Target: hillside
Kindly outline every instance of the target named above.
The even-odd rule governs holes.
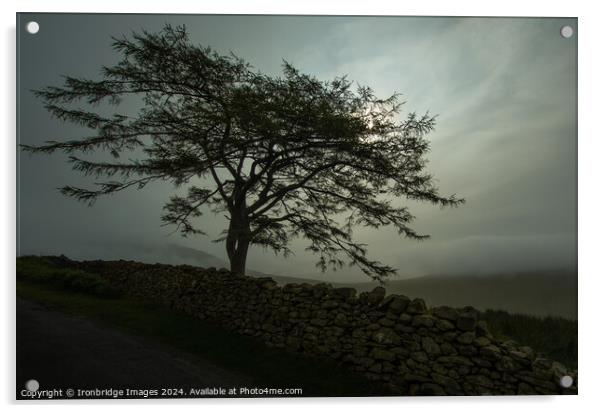
[[[385,287],[389,293],[402,294],[412,297],[422,297],[434,305],[464,306],[469,305],[481,310],[493,309],[539,316],[556,316],[572,319],[577,319],[577,275],[566,272],[532,273],[509,274],[481,276],[468,275],[458,276],[426,276],[403,280],[397,280],[389,281]],[[353,287],[360,291],[368,291],[376,287],[375,283],[346,284]]]

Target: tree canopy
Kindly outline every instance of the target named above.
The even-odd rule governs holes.
[[[61,193],[92,204],[98,197],[115,193],[131,187],[140,189],[152,181],[164,181],[187,189],[186,195],[173,195],[164,207],[163,223],[175,225],[182,234],[203,234],[200,217],[206,210],[227,215],[228,226],[218,240],[225,242],[232,272],[244,273],[249,245],[258,245],[286,255],[290,253],[290,241],[298,236],[308,241],[307,250],[317,255],[321,270],[342,267],[346,261],[374,279],[381,281],[396,271],[390,266],[368,258],[366,245],[355,241],[352,229],[357,226],[379,227],[392,226],[403,236],[415,239],[426,238],[408,226],[414,218],[407,207],[396,205],[399,198],[423,201],[442,206],[456,206],[464,201],[454,196],[441,196],[425,168],[429,144],[425,137],[435,126],[434,116],[410,113],[398,121],[402,101],[397,93],[381,100],[369,87],[355,85],[344,76],[326,82],[303,73],[285,61],[281,76],[271,76],[260,72],[235,55],[222,55],[210,48],[192,44],[185,28],[167,25],[158,33],[143,32],[113,39],[113,48],[122,58],[116,65],[102,67],[100,81],[66,76],[63,87],[48,87],[34,92],[57,119],[90,128],[94,133],[74,139],[48,142],[41,146],[24,146],[25,150],[44,153],[65,152],[74,169],[99,180],[95,189],[64,186]],[[98,107],[99,103],[117,106],[128,96],[135,96],[142,102],[135,116],[118,113],[106,117]],[[85,160],[82,154],[104,150],[114,156],[114,161]]]

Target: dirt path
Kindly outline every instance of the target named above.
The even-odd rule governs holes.
[[[182,388],[187,392],[192,388],[247,386],[253,386],[252,380],[235,372],[229,371],[197,356],[185,353],[76,317],[49,310],[38,304],[17,298],[17,397],[28,379],[36,379],[40,384],[40,390],[52,388],[120,388],[143,389]]]

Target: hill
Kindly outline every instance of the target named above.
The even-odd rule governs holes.
[[[443,275],[426,276],[403,280],[391,280],[385,286],[388,293],[402,294],[411,297],[421,297],[434,305],[447,305],[456,307],[470,305],[480,310],[492,309],[538,316],[556,316],[571,319],[577,319],[577,275],[567,272],[534,272],[530,273],[504,274],[482,276],[472,275],[447,276]],[[369,291],[375,287],[376,283],[345,284],[353,287],[360,291]]]

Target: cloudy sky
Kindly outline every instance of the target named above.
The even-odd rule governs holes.
[[[458,209],[442,209],[422,204],[409,203],[416,218],[414,228],[433,237],[421,243],[400,238],[393,229],[355,231],[358,239],[369,244],[371,255],[399,269],[400,276],[467,273],[478,274],[576,268],[577,137],[576,130],[576,35],[568,40],[560,36],[560,28],[567,24],[577,28],[575,19],[491,18],[453,18],[234,16],[100,15],[20,14],[18,25],[19,98],[18,123],[20,144],[32,144],[82,136],[82,129],[51,119],[30,90],[61,83],[61,74],[97,79],[100,66],[115,63],[119,57],[110,49],[110,37],[142,29],[156,31],[166,23],[186,24],[192,41],[225,53],[233,51],[263,72],[277,74],[283,58],[302,70],[324,80],[345,74],[384,97],[396,91],[404,94],[405,110],[438,114],[437,130],[429,136],[432,146],[428,170],[436,176],[441,192],[466,197],[466,204]],[[140,246],[178,244],[202,250],[225,259],[224,246],[205,237],[183,238],[160,225],[160,215],[172,189],[159,184],[98,200],[93,208],[61,196],[55,188],[67,184],[79,186],[93,183],[70,170],[63,155],[54,156],[19,154],[19,219],[18,250],[20,254],[65,254],[73,258],[136,258]],[[255,249],[249,253],[248,268],[271,273],[316,276],[315,259],[303,251],[304,243],[301,239],[293,244],[294,256],[286,259]],[[224,225],[223,219],[206,214],[203,228],[216,237]],[[32,19],[40,23],[40,32],[33,36],[24,31],[24,24]],[[364,280],[355,269],[340,272],[337,279]]]

